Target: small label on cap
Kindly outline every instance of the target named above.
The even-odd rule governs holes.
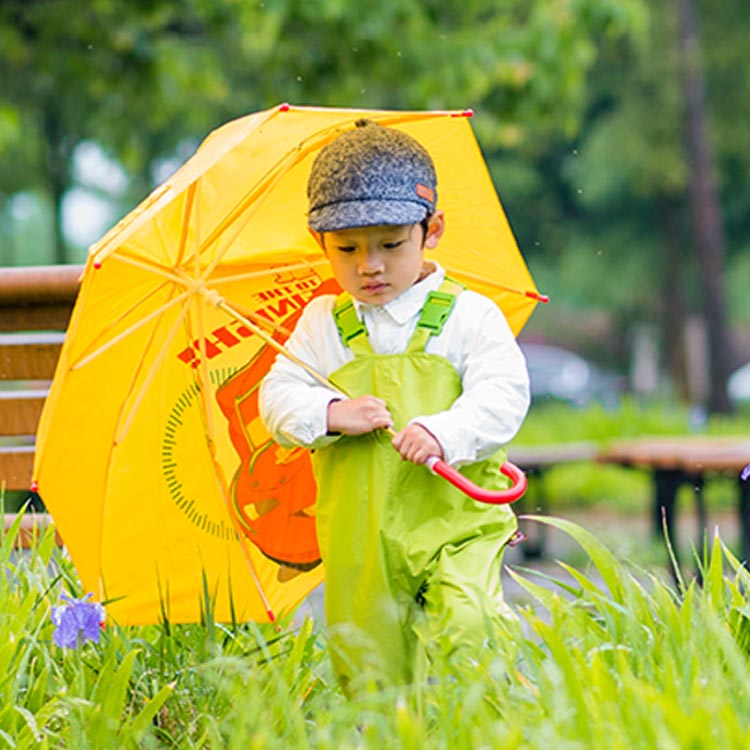
[[[422,184],[417,183],[416,187],[416,191],[417,195],[424,199],[428,200],[430,203],[434,203],[434,191],[430,188]]]

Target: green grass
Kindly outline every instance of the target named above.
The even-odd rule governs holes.
[[[560,402],[543,402],[533,405],[516,439],[520,444],[529,445],[590,440],[603,444],[613,440],[635,438],[652,435],[716,434],[730,434],[747,435],[750,424],[750,414],[746,408],[731,416],[710,415],[703,424],[695,425],[689,408],[671,401],[657,402],[640,402],[633,398],[623,398],[618,409],[611,409],[595,402],[582,409]]]
[[[579,565],[562,564],[557,583],[532,572],[513,573],[528,596],[505,631],[488,633],[489,644],[475,663],[456,662],[437,654],[429,682],[406,689],[365,691],[355,700],[345,700],[335,682],[327,659],[325,634],[309,619],[299,627],[206,624],[121,627],[109,622],[98,643],[63,651],[53,643],[50,610],[64,592],[79,596],[83,593],[72,565],[48,532],[31,552],[20,554],[13,549],[14,531],[2,538],[3,573],[0,583],[0,748],[225,748],[234,749],[443,748],[606,749],[741,748],[750,743],[750,576],[716,538],[701,563],[703,586],[690,581],[679,586],[621,562],[600,540],[576,524],[556,518],[539,518],[580,547]]]

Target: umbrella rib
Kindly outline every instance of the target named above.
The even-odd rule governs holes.
[[[152,264],[138,260],[129,256],[121,255],[112,255],[111,258],[143,269],[183,286],[189,286],[191,282],[186,278],[168,269],[161,266]]]
[[[171,344],[176,335],[179,328],[187,314],[190,299],[188,299],[166,336],[163,343],[148,372],[137,394],[131,407],[127,413],[116,434],[114,440],[115,444],[119,444],[125,437],[131,425],[136,412],[140,406],[151,383],[168,352]]]
[[[91,248],[91,256],[100,263],[112,254],[146,222],[152,218],[157,209],[160,210],[170,203],[178,193],[175,186],[185,182],[184,174],[187,165],[183,164],[169,179],[156,188],[152,192],[138,208],[114,227],[100,240]],[[261,127],[269,120],[283,110],[278,107],[268,112],[267,117],[256,125],[256,129]],[[215,155],[211,165],[220,159],[225,153]],[[121,238],[119,244],[113,244],[117,237]],[[166,243],[162,244],[167,247]]]
[[[243,280],[265,277],[274,272],[293,272],[299,270],[305,270],[327,265],[329,261],[325,258],[304,263],[282,266],[274,266],[258,271],[247,272],[219,278],[211,279],[210,283],[212,287],[218,286],[222,284]]]
[[[184,213],[182,231],[184,236],[187,237],[189,220],[193,215],[195,229],[194,234],[195,238],[193,255],[194,261],[194,278],[201,278],[200,269],[201,244],[200,240],[201,236],[201,216],[197,199],[198,195],[198,185],[201,184],[197,181],[190,186],[191,199]],[[190,209],[194,206],[194,210]]]
[[[245,315],[258,326],[264,327],[271,332],[281,334],[285,339],[289,339],[293,332],[279,323],[276,323],[259,315],[253,311],[238,305],[237,309],[244,315]]]
[[[203,405],[203,412],[206,418],[206,430],[210,445],[213,445],[214,435],[214,425],[213,414],[208,397],[208,391],[210,383],[210,377],[207,360],[205,331],[201,306],[197,297],[196,300],[195,316],[198,332],[199,350],[201,351],[200,372],[203,383],[200,389],[200,394]],[[194,279],[200,279],[202,284],[207,275],[201,275],[200,268],[200,258],[203,251],[200,241],[200,213],[196,199],[195,204],[196,210],[192,212],[194,219],[196,243],[196,248],[193,254],[194,262]],[[185,211],[183,233],[187,235],[187,224],[191,212]],[[197,194],[197,182],[192,185],[194,198]],[[215,268],[215,264],[209,264],[209,268]],[[211,452],[213,461],[213,449]]]
[[[122,340],[142,327],[174,306],[180,303],[190,296],[191,292],[189,289],[177,297],[164,304],[113,338],[78,361],[71,365],[71,370],[76,370],[84,366],[114,346]],[[128,312],[132,312],[134,307]]]
[[[208,398],[208,387],[210,383],[210,377],[208,369],[205,329],[203,322],[202,308],[199,303],[200,299],[196,297],[195,319],[196,323],[198,347],[201,354],[199,370],[196,370],[196,375],[200,371],[202,382],[200,389],[201,399],[203,403],[203,411],[206,416],[206,430],[209,440],[213,442],[214,434],[213,417]]]
[[[180,265],[183,261],[187,242],[189,221],[195,201],[197,189],[197,180],[187,187],[185,204],[180,229],[180,233],[177,250],[177,257],[174,265]]]
[[[203,275],[204,280],[213,272],[240,233],[248,223],[270,192],[272,188],[291,167],[291,164],[274,176],[267,177],[250,192],[225,218],[214,230],[204,244],[199,247],[196,258],[221,237],[227,231],[230,226],[235,225],[235,230],[232,236],[227,239],[223,250],[218,249],[214,258],[207,267]],[[256,196],[260,192],[262,197],[256,201]],[[255,205],[251,208],[244,208],[250,205],[255,201]],[[280,171],[283,162],[276,168]],[[270,186],[266,190],[266,187],[270,182]],[[242,221],[237,222],[242,217]]]
[[[165,261],[167,264],[171,264],[170,259],[170,249],[171,245],[164,233],[164,229],[161,222],[157,220],[155,216],[153,223],[162,249],[164,253]]]
[[[276,616],[266,595],[257,572],[249,551],[246,547],[246,543],[241,538],[240,544],[246,561],[260,598],[270,620],[272,622],[276,621]]]
[[[200,370],[203,386],[200,390],[201,400],[203,404],[203,411],[206,416],[206,429],[211,446],[213,445],[215,428],[212,409],[208,397],[210,381],[206,351],[206,340],[204,322],[201,305],[196,297],[196,320],[201,353]],[[196,199],[195,204],[196,208],[193,212],[195,229],[196,249],[193,254],[194,260],[194,277],[204,282],[207,274],[201,275],[200,266],[200,258],[203,251],[203,247],[200,242],[201,233],[199,204]],[[210,263],[206,271],[215,269],[216,263]],[[184,231],[187,232],[187,221],[190,215],[186,212],[185,219],[186,225]],[[197,181],[194,190],[197,196]],[[211,450],[212,457],[213,461],[213,450]]]
[[[478,283],[487,285],[497,289],[539,300],[545,302],[547,301],[547,297],[533,289],[524,290],[501,284],[487,278],[461,270],[451,269],[451,273],[471,280]]]
[[[329,389],[349,398],[348,394],[308,364],[293,354],[280,343],[273,338],[221,298],[210,301],[217,307],[225,311],[232,317],[240,321],[257,335],[267,344],[300,367],[308,374],[319,383]]]
[[[292,152],[278,161],[255,185],[214,230],[200,249],[201,253],[222,235],[231,226],[237,222],[240,217],[244,217],[237,227],[232,237],[226,243],[223,251],[218,250],[214,259],[204,275],[204,280],[212,272],[232,245],[235,239],[253,216],[274,187],[280,180],[302,157],[298,153]],[[252,210],[248,207],[255,202]],[[261,196],[258,201],[257,195]]]

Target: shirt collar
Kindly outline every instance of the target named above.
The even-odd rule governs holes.
[[[437,263],[433,261],[426,262],[435,269],[422,279],[414,284],[395,298],[384,305],[372,305],[353,299],[354,304],[360,318],[365,312],[379,308],[385,310],[400,326],[419,313],[422,308],[429,293],[438,289],[445,278],[445,270]]]

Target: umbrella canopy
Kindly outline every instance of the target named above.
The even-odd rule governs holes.
[[[497,301],[517,334],[539,298],[509,227],[465,113],[367,111],[281,106],[228,123],[211,134],[187,163],[91,248],[76,306],[38,432],[35,480],[87,590],[108,604],[109,615],[123,624],[198,621],[209,604],[215,619],[268,621],[293,607],[323,579],[314,528],[315,487],[306,450],[283,450],[271,440],[258,417],[257,386],[277,354],[255,331],[258,324],[282,341],[312,296],[337,291],[326,260],[306,228],[306,184],[313,159],[322,147],[363,117],[404,130],[426,146],[436,164],[440,207],[445,210],[447,227],[438,250],[430,253],[453,277]]]

